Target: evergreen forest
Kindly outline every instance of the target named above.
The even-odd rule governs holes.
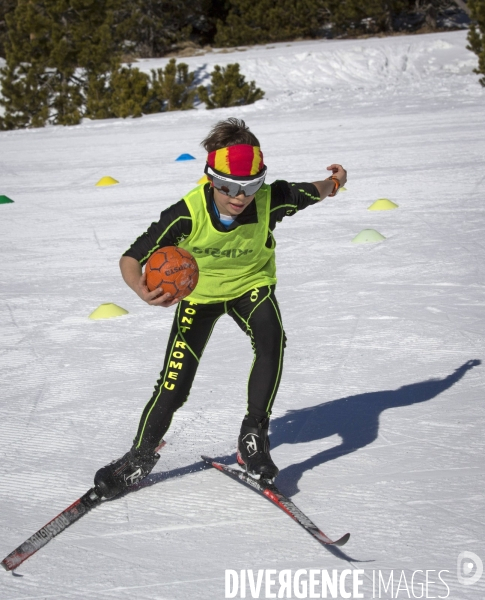
[[[196,102],[204,102],[208,109],[252,103],[264,96],[264,91],[247,81],[236,63],[213,69],[210,87],[201,86],[185,64],[177,59],[218,48],[243,46],[300,39],[337,38],[428,32],[469,27],[469,49],[478,55],[480,83],[485,84],[485,0],[322,0],[180,0],[176,2],[161,0],[0,0],[0,54],[4,65],[0,72],[2,115],[0,119],[0,129],[39,127],[48,124],[75,125],[83,118],[136,117],[155,112],[191,109]],[[135,67],[137,58],[173,57],[166,66],[147,75]]]

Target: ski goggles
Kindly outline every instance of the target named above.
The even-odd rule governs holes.
[[[236,179],[229,177],[218,172],[207,164],[205,168],[205,172],[209,180],[218,191],[227,196],[234,197],[242,194],[246,197],[254,195],[261,187],[263,185],[266,175],[267,168],[264,166],[262,171],[256,176],[243,177]]]

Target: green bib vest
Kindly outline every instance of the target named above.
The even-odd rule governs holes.
[[[271,248],[266,247],[269,230],[269,218],[271,194],[270,186],[264,184],[255,197],[258,222],[241,225],[230,231],[218,231],[214,227],[207,209],[203,185],[197,187],[184,197],[192,218],[192,230],[190,235],[177,245],[187,250],[196,258],[199,269],[199,279],[197,287],[187,300],[204,304],[229,300],[239,297],[251,289],[276,283],[275,244],[273,238]]]

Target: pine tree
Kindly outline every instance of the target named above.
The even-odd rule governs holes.
[[[6,15],[9,13],[14,11],[17,4],[17,0],[1,0],[0,3],[0,57],[5,58],[5,39],[7,34],[7,30]]]
[[[115,117],[112,106],[111,81],[112,73],[90,74],[86,77],[85,87],[86,85],[85,101],[84,116],[93,120],[100,119],[105,119]]]
[[[320,27],[319,18],[323,9],[322,1],[318,0],[261,0],[257,2],[250,0],[229,0],[229,11],[225,22],[218,21],[215,43],[220,46],[229,46],[259,44],[294,39],[300,37],[315,37]]]
[[[78,123],[83,115],[87,92],[97,79],[103,78],[119,64],[118,44],[114,32],[115,9],[122,0],[19,0],[15,10],[7,15],[8,34],[5,45],[7,66],[0,72],[2,83],[2,104],[5,108],[5,115],[0,126],[7,128],[43,126],[47,123],[70,125]]]
[[[354,34],[363,33],[388,33],[394,31],[394,22],[396,15],[400,14],[408,10],[414,10],[414,4],[411,8],[407,0],[328,0],[329,16],[330,21],[334,24],[338,33],[350,33]]]
[[[48,19],[30,2],[20,0],[14,12],[7,13],[6,18],[8,32],[5,42],[7,65],[1,70],[2,82],[2,94],[3,98],[0,102],[5,108],[5,115],[0,124],[5,128],[13,128],[29,126],[44,126],[49,116],[49,104],[51,100],[50,82],[51,74],[46,72],[50,50],[47,40]]]
[[[217,27],[218,21],[225,23],[229,10],[229,6],[230,0],[200,0],[200,15],[195,20],[192,26],[192,34],[202,46],[207,45],[213,45],[215,36],[217,32]]]
[[[194,88],[195,73],[188,70],[188,65],[184,63],[176,64],[176,59],[171,59],[164,69],[152,70],[152,74],[151,83],[153,92],[152,99],[152,105],[160,107],[159,110],[173,111],[176,110],[185,110],[193,108],[196,92]]]
[[[485,0],[469,0],[469,6],[472,20],[468,36],[468,40],[469,44],[467,48],[475,53],[478,57],[478,68],[473,71],[482,76],[479,80],[480,84],[485,87]]]
[[[208,109],[246,105],[251,104],[264,97],[264,92],[259,88],[257,88],[254,81],[246,82],[244,76],[239,72],[240,66],[237,62],[233,64],[228,64],[226,68],[215,65],[214,69],[211,74],[211,86],[210,93],[205,86],[199,86],[198,91],[200,100],[205,103]]]
[[[149,76],[136,68],[127,67],[123,67],[112,74],[110,85],[110,109],[115,117],[141,117],[150,98],[151,93]]]
[[[98,79],[95,83],[90,98],[96,98],[96,102],[92,104],[88,103],[87,112],[92,111],[92,118],[129,117],[139,117],[143,115],[169,111],[190,109],[194,107],[196,91],[194,87],[195,73],[189,71],[188,65],[184,63],[177,64],[175,59],[171,59],[164,69],[151,70],[151,77],[135,67],[121,67],[112,73],[110,78]],[[96,106],[96,113],[93,112],[93,106]]]
[[[163,56],[172,46],[188,40],[196,23],[200,20],[202,15],[201,0],[146,0],[126,0],[120,13],[120,30],[124,39],[129,41],[132,52],[141,57],[156,57]]]

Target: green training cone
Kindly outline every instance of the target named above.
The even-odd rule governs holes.
[[[101,305],[89,315],[89,319],[96,320],[107,319],[122,316],[129,312],[115,304],[111,303],[101,304]]]
[[[398,208],[398,205],[386,198],[382,198],[377,200],[372,204],[372,205],[368,207],[368,210],[378,211],[385,210],[392,210]]]
[[[373,243],[380,242],[386,239],[385,237],[375,230],[371,229],[363,229],[357,236],[352,239],[352,243],[358,244],[369,243]]]

